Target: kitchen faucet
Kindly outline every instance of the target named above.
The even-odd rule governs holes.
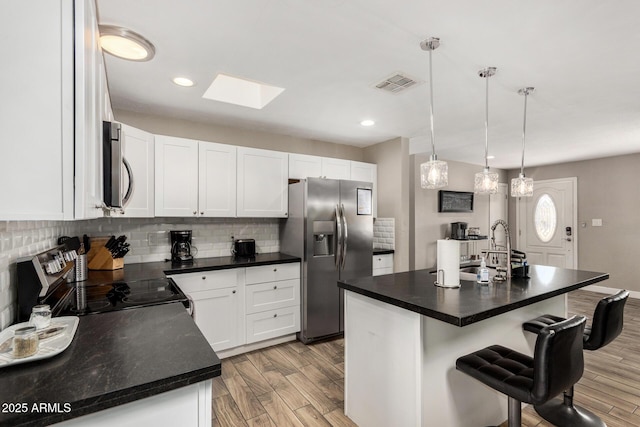
[[[510,234],[509,230],[508,225],[505,220],[500,219],[495,221],[491,227],[491,250],[483,250],[482,253],[487,255],[490,254],[506,254],[507,261],[506,270],[506,275],[507,279],[511,278],[512,274],[511,259],[511,247]],[[506,246],[506,250],[498,250],[495,241],[495,231],[498,225],[502,225],[505,231]]]

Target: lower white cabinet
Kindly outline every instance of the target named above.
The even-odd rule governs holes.
[[[215,351],[221,351],[295,333],[300,330],[300,263],[287,263],[252,267],[228,269],[203,272],[179,274],[170,276],[192,302],[194,321]]]
[[[393,268],[394,262],[394,254],[384,254],[382,255],[373,255],[373,266],[372,275],[376,276],[388,274],[392,274],[394,272]]]

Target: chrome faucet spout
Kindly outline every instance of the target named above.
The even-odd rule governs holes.
[[[507,271],[507,278],[511,278],[512,273],[511,260],[511,244],[509,228],[507,222],[501,219],[495,221],[491,227],[491,250],[486,252],[487,254],[491,253],[498,254],[505,254],[506,252],[507,263],[506,267]],[[495,239],[495,231],[499,224],[502,226],[505,232],[506,246],[506,251],[498,251],[496,246]]]

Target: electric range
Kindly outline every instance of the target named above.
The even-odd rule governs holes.
[[[72,315],[87,315],[162,304],[175,303],[181,303],[188,309],[190,305],[188,299],[171,278],[157,278],[132,281],[119,281],[114,283],[85,285],[81,282],[76,282],[71,290],[53,311],[53,316]]]

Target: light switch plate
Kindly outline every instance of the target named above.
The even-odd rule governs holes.
[[[592,219],[592,226],[595,227],[601,227],[603,224],[602,219]]]

